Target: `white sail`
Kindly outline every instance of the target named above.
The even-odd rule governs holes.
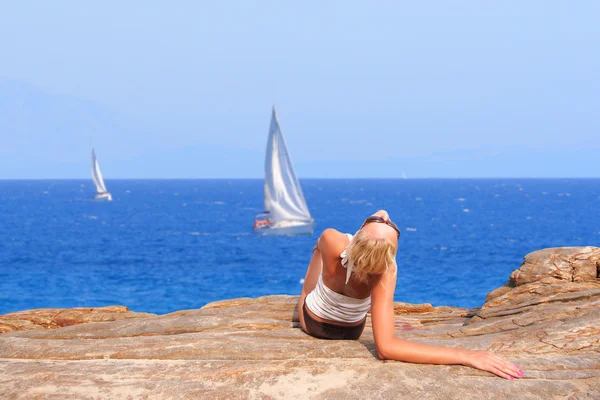
[[[300,185],[295,173],[284,139],[274,107],[273,109],[265,160],[265,170],[264,195],[265,211],[269,212],[274,225],[285,221],[296,222],[312,223],[312,219],[309,211]]]
[[[96,187],[98,194],[107,193],[107,189],[104,182],[97,158],[96,157],[94,149],[92,151],[92,167],[91,165],[92,178]]]

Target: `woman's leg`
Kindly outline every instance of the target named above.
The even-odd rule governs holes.
[[[322,271],[322,260],[321,255],[319,249],[315,247],[312,254],[304,280],[302,291],[299,300],[297,310],[298,308],[298,315],[300,323],[302,329],[306,331],[306,329],[303,312],[303,307],[306,296],[314,289],[317,283],[318,278]]]

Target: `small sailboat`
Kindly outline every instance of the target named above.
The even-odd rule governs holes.
[[[97,193],[94,198],[98,200],[103,200],[112,201],[112,195],[108,192],[103,179],[102,175],[96,155],[94,149],[92,149],[92,163],[91,168],[92,178],[94,182],[96,189]]]
[[[254,232],[271,235],[283,235],[312,234],[314,223],[309,211],[300,185],[295,173],[293,165],[285,143],[274,106],[273,108],[265,159],[264,198],[264,213],[257,215],[254,224]]]

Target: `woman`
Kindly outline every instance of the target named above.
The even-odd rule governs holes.
[[[365,326],[367,312],[371,309],[372,327],[378,355],[381,359],[386,359],[417,363],[440,364],[460,364],[491,372],[501,377],[512,380],[524,376],[519,367],[490,352],[433,346],[403,340],[395,337],[393,303],[397,273],[395,259],[400,232],[385,210],[380,210],[366,219],[354,236],[331,229],[326,229],[317,241],[308,268],[298,306],[298,312],[301,328],[310,335],[318,338],[355,340],[359,338]]]

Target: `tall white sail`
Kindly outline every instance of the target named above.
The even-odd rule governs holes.
[[[268,141],[267,145],[265,161],[264,200],[265,206],[265,211],[270,212],[270,217],[274,224],[285,221],[302,221],[308,223],[312,223],[311,217],[300,185],[295,173],[293,165],[284,140],[275,109],[273,108]]]
[[[94,149],[92,149],[92,167],[91,165],[92,178],[96,187],[98,194],[107,193],[107,189],[104,182],[97,158],[96,157]]]

